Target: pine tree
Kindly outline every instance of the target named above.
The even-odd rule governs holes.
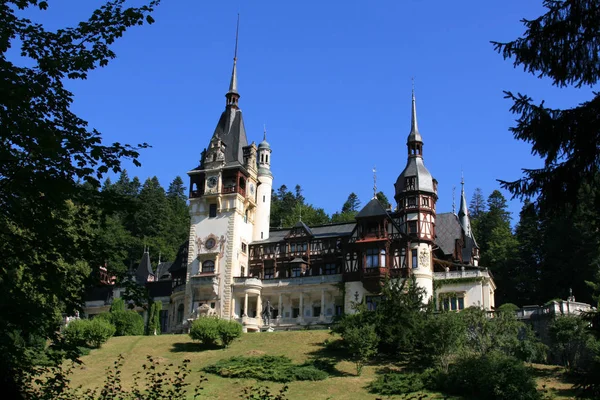
[[[344,203],[340,211],[333,214],[331,219],[333,223],[350,222],[355,221],[356,214],[358,213],[358,209],[360,206],[360,201],[357,196],[353,191]]]
[[[544,208],[564,209],[567,204],[576,204],[579,191],[582,185],[594,182],[600,163],[600,153],[597,148],[600,138],[600,92],[593,92],[593,98],[572,108],[562,109],[546,107],[544,100],[537,104],[529,96],[519,93],[505,92],[507,97],[514,102],[510,110],[518,116],[517,125],[510,129],[516,139],[531,143],[532,153],[544,159],[544,168],[524,170],[523,178],[513,182],[502,181],[502,186],[518,197],[530,197],[538,195],[537,202]],[[600,8],[597,0],[571,1],[544,0],[543,4],[546,13],[532,20],[522,19],[526,30],[523,36],[506,43],[492,42],[505,59],[512,58],[516,67],[520,67],[539,78],[548,77],[558,87],[572,86],[576,87],[596,85],[600,78],[600,64],[597,59],[600,52]]]
[[[386,195],[381,191],[380,191],[376,193],[376,196],[379,201],[384,208],[386,209],[390,208],[391,205]]]

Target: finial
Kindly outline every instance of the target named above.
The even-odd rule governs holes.
[[[461,184],[463,191],[464,189],[464,171],[462,170],[462,166],[461,169]]]
[[[263,140],[266,141],[266,124],[263,124],[264,131]]]
[[[238,40],[239,34],[239,27],[240,15],[238,12],[237,16],[236,33],[236,38],[234,54],[234,61],[237,61]]]
[[[414,77],[410,79],[412,79],[412,98],[411,121],[411,131],[409,137],[409,141],[412,136],[413,141],[414,140],[421,141],[421,137],[418,130],[417,118],[416,109],[416,104],[414,84]]]
[[[374,195],[373,198],[377,198],[377,187],[376,182],[377,178],[376,173],[376,168],[374,165],[372,172],[373,170],[373,179],[374,183],[373,190]]]
[[[300,203],[299,208],[299,220],[301,223],[302,219],[302,206]]]
[[[456,214],[456,211],[455,206],[456,208],[455,201],[455,192],[456,186],[453,186],[452,191],[452,213],[455,214]]]

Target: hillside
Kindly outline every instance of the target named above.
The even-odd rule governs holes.
[[[245,334],[241,339],[234,342],[228,349],[204,350],[197,344],[192,342],[187,335],[176,335],[117,337],[111,339],[100,349],[92,351],[89,355],[82,357],[83,365],[76,368],[72,381],[73,386],[82,386],[86,388],[98,387],[102,385],[107,368],[112,366],[118,355],[122,354],[125,358],[123,370],[123,385],[131,385],[133,373],[140,370],[148,354],[162,362],[178,364],[185,359],[189,359],[192,372],[188,382],[197,382],[200,375],[200,369],[221,359],[243,355],[247,356],[264,354],[289,356],[294,362],[301,362],[311,357],[324,357],[322,342],[332,336],[326,331],[296,331],[253,334]],[[391,365],[371,365],[365,367],[361,377],[355,376],[354,364],[341,360],[335,365],[340,374],[318,382],[293,382],[289,384],[288,399],[334,399],[338,400],[363,399],[374,399],[378,397],[364,389],[380,370]],[[205,374],[209,381],[203,384],[203,398],[212,399],[238,399],[244,388],[256,382],[251,380],[231,379]],[[540,374],[539,383],[565,390],[569,385],[558,383],[555,369],[539,370]],[[282,384],[266,383],[270,388],[279,389]],[[429,399],[444,398],[439,395],[431,394]],[[556,399],[566,399],[570,397],[557,396]]]

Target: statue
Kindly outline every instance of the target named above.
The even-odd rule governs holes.
[[[274,309],[271,305],[269,300],[268,299],[265,307],[262,313],[262,317],[265,324],[265,325],[269,326],[271,324],[271,320],[272,312]]]

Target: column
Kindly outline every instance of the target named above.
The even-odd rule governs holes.
[[[321,321],[324,321],[325,315],[325,291],[326,290],[322,289],[321,298],[321,305],[320,316],[319,316]]]
[[[282,295],[280,292],[278,302],[278,314],[277,318],[279,321],[282,317],[283,319],[283,308],[282,299]]]
[[[248,294],[246,291],[244,301],[244,309],[243,316],[248,316]]]
[[[262,325],[262,297],[259,293],[259,295],[257,295],[257,302],[256,309],[257,307],[256,314],[256,318],[258,319],[259,323],[259,325]]]
[[[232,295],[231,300],[231,315],[229,317],[230,319],[234,318],[235,312],[236,303],[236,299],[235,296]]]
[[[301,322],[303,319],[304,314],[303,301],[303,294],[304,293],[300,292],[299,307],[299,317]]]

